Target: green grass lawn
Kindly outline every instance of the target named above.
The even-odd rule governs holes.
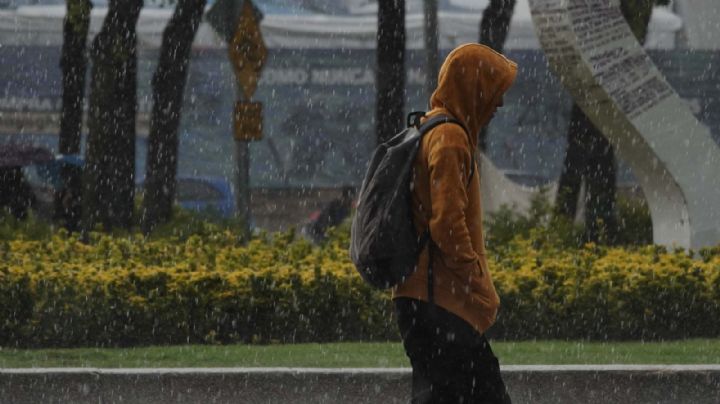
[[[230,345],[218,346],[198,345],[109,349],[50,349],[24,350],[0,348],[0,367],[6,368],[31,367],[407,367],[409,364],[399,343],[335,343],[328,344],[264,345]],[[696,339],[670,342],[592,342],[562,341],[494,342],[493,347],[502,364],[703,364],[720,363],[720,339]]]

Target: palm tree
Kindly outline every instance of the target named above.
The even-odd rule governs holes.
[[[405,0],[383,0],[378,2],[377,56],[376,85],[376,138],[378,144],[387,140],[400,130],[404,124],[405,54]]]
[[[83,230],[91,230],[99,222],[108,230],[117,227],[129,228],[133,217],[135,154],[135,125],[137,106],[136,92],[137,70],[137,44],[136,27],[143,0],[110,0],[102,28],[93,41],[91,48],[92,66],[88,121],[88,135],[86,151],[86,163],[83,181]]]
[[[491,0],[484,12],[480,24],[480,37],[479,42],[486,45],[499,52],[502,52],[506,40],[515,6],[516,0]]]
[[[483,13],[480,25],[480,34],[479,43],[486,45],[495,50],[502,53],[509,29],[515,5],[516,0],[491,0]],[[482,127],[478,140],[478,148],[484,152],[486,148],[487,127]]]
[[[438,29],[437,12],[438,5],[437,0],[424,0],[424,41],[426,56],[426,93],[428,98],[436,88],[439,69]]]
[[[159,62],[152,80],[153,107],[150,124],[145,191],[142,209],[142,226],[145,233],[150,232],[157,224],[166,222],[171,218],[173,200],[175,196],[178,148],[178,129],[192,43],[198,28],[207,0],[179,0],[172,17],[164,30]]]
[[[87,66],[86,47],[92,4],[89,0],[68,0],[66,6],[66,15],[64,20],[63,43],[60,64],[62,72],[63,88],[59,138],[59,153],[64,154],[79,154],[80,150],[85,82]],[[63,192],[56,195],[55,206],[55,216],[71,231],[78,230],[80,216],[81,174],[79,170],[71,167],[63,167],[61,174],[64,185]]]

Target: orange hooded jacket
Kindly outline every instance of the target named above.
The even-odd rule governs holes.
[[[489,47],[477,44],[466,44],[455,49],[447,57],[440,70],[437,89],[432,94],[428,116],[443,114],[453,117],[461,122],[467,131],[455,124],[442,124],[424,136],[415,162],[412,195],[412,208],[416,229],[420,235],[429,227],[432,240],[432,249],[434,282],[434,303],[465,320],[482,334],[495,322],[499,302],[486,261],[483,233],[479,170],[470,178],[475,162],[473,158],[479,132],[490,120],[497,104],[513,82],[517,71],[517,65]],[[420,255],[417,270],[393,290],[393,298],[406,297],[428,301],[428,280],[427,273],[429,256],[427,247]]]

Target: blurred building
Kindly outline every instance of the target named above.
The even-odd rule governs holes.
[[[265,138],[251,145],[251,181],[257,201],[272,201],[273,195],[298,201],[298,206],[277,208],[304,214],[336,195],[332,191],[347,185],[357,185],[364,173],[366,161],[374,146],[374,83],[376,2],[361,0],[255,0],[264,14],[261,29],[270,54],[255,98],[265,104]],[[520,64],[518,79],[490,128],[487,158],[500,170],[507,170],[515,180],[532,185],[554,180],[559,174],[565,147],[565,136],[571,101],[558,82],[549,72],[534,31],[527,0],[518,0],[506,46],[506,53]],[[30,0],[0,0],[0,51],[0,143],[25,138],[52,148],[57,146],[61,92],[59,61],[64,3],[43,0],[41,6]],[[718,0],[679,0],[671,7],[654,9],[646,48],[675,89],[687,100],[698,117],[720,139],[720,83],[717,28]],[[207,23],[202,23],[195,41],[181,124],[179,174],[233,177],[231,114],[235,98],[234,79],[224,44]],[[150,84],[164,27],[173,9],[155,6],[162,3],[147,2],[138,22],[139,58],[137,178],[143,178],[150,107]],[[439,0],[439,43],[443,54],[459,44],[477,41],[480,18],[488,0]],[[425,109],[423,33],[422,0],[407,0],[407,111]],[[92,13],[91,36],[99,32],[106,10],[104,1],[97,1]],[[632,182],[631,173],[621,169],[621,182]]]

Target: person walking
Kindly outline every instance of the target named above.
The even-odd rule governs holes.
[[[393,289],[393,295],[398,323],[405,351],[412,364],[412,403],[511,403],[500,373],[499,364],[484,333],[494,322],[500,304],[487,263],[483,236],[479,170],[474,157],[480,129],[491,120],[497,108],[503,106],[503,96],[515,79],[518,65],[485,45],[465,44],[451,51],[440,69],[437,87],[430,99],[430,109],[424,119],[443,114],[460,122],[463,126],[447,123],[435,127],[423,137],[414,164],[412,195],[413,222],[419,235],[429,229],[430,241],[419,257],[416,270]]]

